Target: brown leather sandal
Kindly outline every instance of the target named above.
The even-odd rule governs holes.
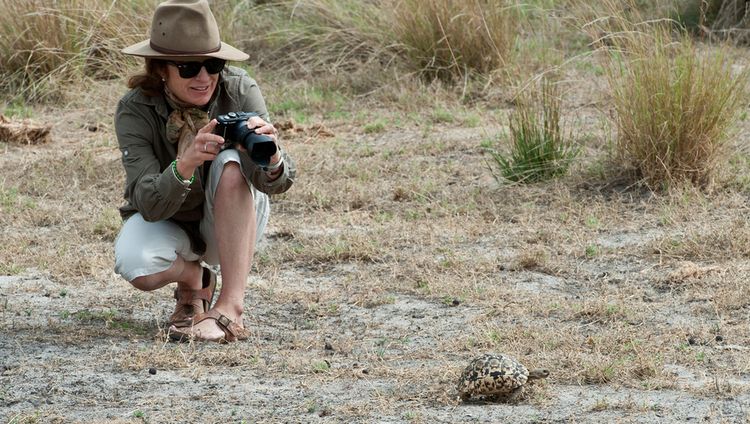
[[[246,340],[249,336],[249,331],[220,312],[214,309],[207,312],[196,315],[193,320],[192,325],[186,327],[174,329],[169,333],[171,337],[181,340],[187,340],[191,339],[201,341],[209,341],[222,343],[233,342],[240,340]],[[200,336],[200,332],[194,332],[192,327],[206,320],[214,320],[219,328],[224,332],[224,336],[214,339],[204,338]]]
[[[199,290],[179,289],[175,289],[174,294],[174,298],[178,301],[175,310],[170,317],[168,326],[183,327],[191,325],[195,315],[208,311],[212,303],[216,287],[216,275],[209,269],[203,266],[202,284],[203,288]]]

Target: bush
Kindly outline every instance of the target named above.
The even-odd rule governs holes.
[[[653,189],[681,182],[689,182],[701,186],[711,183],[718,165],[726,159],[728,136],[741,111],[749,74],[747,70],[735,73],[725,49],[719,48],[710,53],[703,53],[685,32],[673,33],[671,22],[664,21],[645,24],[634,24],[617,17],[609,20],[609,30],[596,32],[609,34],[602,42],[609,87],[613,100],[615,112],[614,120],[618,133],[615,145],[617,159],[633,167],[636,176]]]
[[[684,0],[676,4],[675,20],[691,32],[699,34],[712,25],[717,20],[719,11],[721,7],[722,0]]]
[[[750,41],[750,21],[746,18],[750,12],[750,7],[746,0],[684,0],[677,5],[677,20],[692,32],[714,36],[724,39],[729,39],[746,44]]]

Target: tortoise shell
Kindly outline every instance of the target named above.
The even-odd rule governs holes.
[[[462,399],[467,399],[473,396],[490,396],[494,397],[508,395],[516,391],[526,384],[529,379],[530,373],[525,366],[513,358],[502,354],[485,354],[472,360],[462,373],[458,385],[458,392]],[[547,370],[535,370],[532,377],[543,378],[549,374]]]

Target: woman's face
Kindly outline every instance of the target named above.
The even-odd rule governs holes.
[[[166,67],[165,84],[174,95],[180,100],[186,103],[199,107],[205,106],[210,100],[217,85],[219,77],[219,73],[213,74],[208,73],[205,67],[201,67],[199,73],[195,76],[191,78],[182,78],[176,65],[172,63],[168,63]]]

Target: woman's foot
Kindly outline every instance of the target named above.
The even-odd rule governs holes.
[[[219,342],[224,343],[248,339],[249,333],[242,324],[242,316],[232,318],[222,313],[218,309],[214,308],[205,313],[197,314],[193,319],[192,325],[180,327],[175,326],[171,326],[169,330],[171,337],[182,340],[191,339],[195,340]]]

